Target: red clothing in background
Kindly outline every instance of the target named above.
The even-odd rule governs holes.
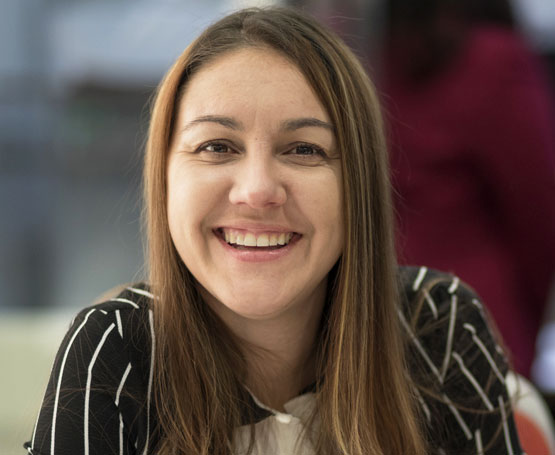
[[[384,99],[390,126],[393,179],[397,192],[396,208],[399,219],[398,249],[401,263],[425,264],[431,267],[452,271],[476,289],[491,312],[510,350],[517,370],[528,377],[534,350],[534,344],[555,267],[555,180],[553,119],[550,111],[551,97],[537,61],[517,34],[510,30],[497,27],[481,27],[471,33],[457,56],[443,69],[425,82],[412,82],[399,71],[403,66],[390,61],[385,74]]]

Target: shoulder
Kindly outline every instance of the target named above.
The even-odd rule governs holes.
[[[422,322],[432,319],[439,320],[446,312],[455,311],[456,319],[469,318],[474,319],[478,316],[488,318],[483,314],[483,307],[477,294],[470,286],[462,281],[454,274],[439,271],[425,267],[404,266],[399,268],[399,282],[401,309],[404,315],[413,318],[417,317]]]
[[[471,31],[469,40],[476,48],[481,47],[483,52],[490,53],[494,51],[498,51],[502,53],[510,53],[522,51],[527,48],[524,40],[519,33],[508,27],[488,24],[474,27]]]
[[[495,326],[474,290],[453,275],[421,267],[402,267],[399,272],[401,291],[401,305],[399,309],[399,317],[406,336],[409,353],[408,363],[410,371],[428,427],[434,429],[432,439],[449,453],[457,447],[460,453],[480,452],[481,447],[491,446],[493,451],[488,453],[519,453],[514,423],[510,415],[510,405],[506,385],[506,376],[510,367]]]
[[[73,320],[58,350],[53,371],[55,377],[62,377],[67,384],[85,384],[90,376],[99,389],[117,388],[127,369],[132,369],[126,383],[136,391],[136,395],[144,395],[143,390],[148,382],[151,368],[151,350],[154,334],[151,306],[154,298],[146,285],[140,283],[125,288],[118,294],[103,302],[89,306],[80,311]]]
[[[468,40],[468,52],[476,59],[489,66],[493,67],[516,60],[530,58],[533,54],[520,34],[509,28],[500,26],[485,25],[476,27],[471,31]]]
[[[455,348],[466,354],[469,346],[475,344],[477,337],[482,337],[485,345],[495,353],[495,357],[504,365],[503,370],[507,370],[507,361],[502,346],[502,340],[487,310],[474,290],[455,275],[423,267],[401,267],[399,271],[400,291],[400,301],[399,316],[406,331],[410,333],[413,342],[422,345],[429,345],[429,353],[437,352],[442,361],[440,374],[445,375],[445,371],[452,361],[457,362],[459,358]]]
[[[543,82],[541,61],[533,52],[521,35],[513,30],[504,27],[494,26],[481,26],[474,29],[470,35],[467,45],[465,62],[467,66],[474,66],[482,79],[489,76],[491,84],[497,84],[501,81],[522,83]]]
[[[140,282],[134,284],[117,287],[117,292],[110,295],[108,293],[103,296],[102,300],[82,310],[81,313],[93,310],[107,313],[121,310],[125,311],[130,310],[148,310],[152,304],[154,297],[146,283]]]
[[[152,305],[154,297],[145,283],[137,283],[123,288],[116,294],[100,302],[89,306],[81,310],[72,321],[71,326],[86,325],[90,321],[94,321],[98,322],[103,321],[103,326],[112,322],[118,325],[124,320],[131,320],[138,324],[142,320],[148,319],[148,315]]]
[[[469,292],[473,293],[467,285],[461,285],[460,279],[453,274],[439,271],[423,266],[400,266],[398,274],[401,291],[403,297],[409,300],[414,298],[423,291],[433,289],[443,291],[450,293],[457,291]]]
[[[117,294],[102,302],[84,308],[74,318],[62,344],[62,348],[94,356],[96,349],[101,357],[106,357],[108,352],[112,352],[110,358],[117,358],[128,359],[137,363],[144,363],[144,353],[149,351],[153,334],[152,308],[153,296],[145,283],[138,283],[126,287]]]
[[[119,440],[120,451],[130,443],[137,441],[134,447],[146,447],[153,424],[152,417],[149,413],[152,372],[151,337],[152,329],[151,305],[153,298],[146,286],[140,284],[127,287],[118,294],[101,303],[90,306],[79,312],[72,322],[58,351],[33,435],[32,441],[28,445],[30,453],[54,453],[58,454],[65,453],[82,453],[83,443],[91,454],[112,453],[114,445]]]

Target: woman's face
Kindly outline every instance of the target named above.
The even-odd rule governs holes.
[[[230,312],[247,319],[268,319],[293,311],[303,311],[322,302],[325,295],[327,274],[341,255],[343,241],[341,163],[328,114],[299,70],[285,58],[271,49],[246,48],[222,55],[200,69],[188,83],[180,104],[168,162],[168,216],[171,235],[180,257],[201,286],[201,291],[207,302],[217,310]]]

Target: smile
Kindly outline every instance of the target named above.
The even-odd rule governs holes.
[[[215,231],[216,235],[225,241],[229,245],[233,247],[242,249],[245,248],[253,249],[257,248],[274,249],[279,249],[289,244],[293,238],[300,238],[300,234],[293,232],[251,232],[247,230],[243,230],[224,228],[220,228]]]

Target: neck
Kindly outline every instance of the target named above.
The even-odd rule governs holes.
[[[319,331],[327,284],[325,279],[316,289],[310,297],[303,302],[296,303],[291,309],[267,318],[250,319],[237,314],[221,304],[211,305],[224,322],[240,340],[248,367],[248,374],[245,385],[267,406],[283,411],[283,404],[299,394],[301,390],[315,381],[316,377],[315,346]]]
[[[249,375],[246,382],[250,390],[265,404],[275,409],[283,411],[283,404],[296,396],[316,379],[315,343],[320,323],[321,311],[314,320],[305,320],[303,325],[298,319],[287,324],[271,327],[266,327],[267,330],[259,332],[260,337],[256,337],[251,333],[244,346],[244,351],[249,367]]]

